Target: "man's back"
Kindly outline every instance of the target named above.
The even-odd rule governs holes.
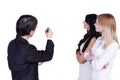
[[[8,49],[8,59],[9,67],[12,72],[12,74],[13,80],[38,80],[38,64],[36,63],[31,63],[26,60],[26,55],[25,53],[27,46],[31,45],[25,40],[20,37],[17,37],[17,38],[10,42]]]

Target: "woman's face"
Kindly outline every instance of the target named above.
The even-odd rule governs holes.
[[[88,30],[90,29],[90,25],[84,21],[83,20],[84,28]]]
[[[94,24],[97,32],[102,32],[104,30],[102,26],[99,24],[98,19],[97,19],[95,24]]]

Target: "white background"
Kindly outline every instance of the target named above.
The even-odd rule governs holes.
[[[29,41],[37,47],[37,49],[41,49],[40,50],[45,48],[46,41],[46,37],[44,31],[47,27],[50,27],[53,31],[54,32],[53,39],[55,46],[54,56],[52,60],[53,61],[43,63],[39,68],[39,79],[42,80],[77,80],[79,72],[79,65],[76,59],[75,52],[77,46],[76,46],[79,41],[83,36],[86,31],[83,27],[83,23],[86,14],[93,13],[99,14],[104,13],[110,13],[114,15],[116,19],[117,25],[117,32],[119,40],[120,42],[120,15],[119,0],[0,0],[0,80],[12,80],[10,70],[8,69],[7,58],[7,48],[9,41],[15,38],[16,34],[15,27],[17,19],[23,14],[30,14],[36,16],[38,20],[38,26],[36,32],[32,38]],[[113,76],[111,77],[115,80],[120,80],[118,79],[117,79],[120,73],[120,67],[118,63],[120,63],[118,60],[120,60],[120,58],[116,59],[116,64],[114,70],[112,72]]]

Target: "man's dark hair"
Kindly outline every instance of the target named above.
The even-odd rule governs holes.
[[[21,15],[16,23],[16,29],[17,35],[21,36],[28,35],[29,34],[31,30],[35,30],[36,26],[37,26],[37,22],[38,22],[36,17],[35,17],[31,15],[22,15],[22,17]]]

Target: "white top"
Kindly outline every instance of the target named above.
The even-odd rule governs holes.
[[[80,64],[79,67],[79,76],[78,80],[91,80],[91,77],[92,67],[89,61],[85,62],[84,64]],[[85,43],[85,42],[81,44],[80,51],[82,55],[82,50]]]
[[[118,45],[117,42],[114,41],[114,42],[109,45],[106,49],[103,49],[104,44],[105,42],[100,39],[102,37],[99,37],[96,41],[92,49],[92,53],[99,58],[99,59],[92,61],[92,69],[93,67],[92,74],[92,80],[111,80],[111,75],[110,77],[111,69],[113,64],[114,58],[115,60],[116,53],[118,49]],[[105,65],[108,64],[107,68],[105,69],[103,69],[104,64]]]

